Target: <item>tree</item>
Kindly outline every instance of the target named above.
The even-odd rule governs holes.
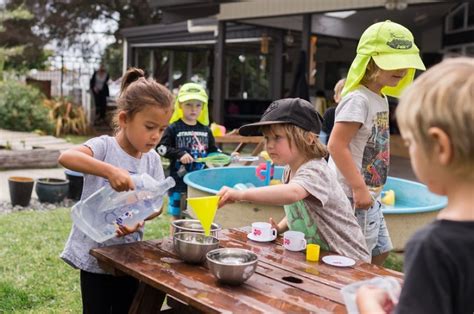
[[[122,66],[123,54],[122,45],[117,43],[113,43],[106,48],[103,56],[102,60],[112,80],[114,80],[122,76]]]
[[[6,9],[1,10],[0,15],[0,73],[4,69],[9,69],[13,68],[20,71],[30,68],[42,68],[47,58],[47,54],[43,49],[44,41],[41,37],[33,33],[32,29],[34,17],[30,11],[23,6],[19,6],[10,10]]]
[[[70,0],[66,1],[62,0],[7,0],[7,8],[15,8],[22,4],[34,14],[34,23],[38,29],[38,32],[50,40],[56,40],[61,47],[67,48],[75,46],[82,50],[83,56],[88,56],[91,52],[91,47],[96,43],[87,41],[82,35],[91,31],[91,26],[93,22],[98,20],[105,21],[112,21],[118,25],[115,31],[107,30],[103,33],[110,35],[115,35],[117,40],[121,37],[119,31],[121,28],[158,23],[160,19],[160,14],[159,10],[152,8],[147,0]]]

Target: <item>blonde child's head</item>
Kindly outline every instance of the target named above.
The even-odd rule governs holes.
[[[324,145],[320,143],[318,136],[321,130],[321,120],[318,114],[312,105],[308,101],[298,98],[286,98],[272,102],[262,116],[260,122],[250,124],[242,126],[239,130],[239,134],[244,136],[255,135],[262,133],[266,135],[274,135],[277,131],[282,130],[289,142],[290,147],[295,147],[299,153],[303,155],[306,160],[325,157],[327,155],[327,151]]]
[[[209,125],[208,102],[208,96],[205,89],[202,85],[195,83],[187,83],[183,84],[179,90],[175,103],[175,110],[171,119],[170,118],[170,123],[176,122],[180,119],[188,120],[188,122],[193,122],[197,121],[205,126]],[[194,107],[195,115],[190,115],[190,107]]]
[[[367,28],[361,36],[357,48],[357,55],[350,67],[342,93],[343,97],[350,92],[358,88],[360,84],[365,85],[372,83],[380,78],[381,71],[388,71],[403,70],[403,74],[397,74],[393,77],[402,76],[399,80],[392,79],[388,85],[382,84],[381,92],[386,95],[394,97],[399,97],[401,93],[414,79],[415,69],[426,70],[419,55],[419,51],[414,42],[413,36],[409,30],[401,25],[387,20],[387,21],[376,23]],[[387,75],[389,79],[391,75]]]
[[[261,129],[262,133],[266,136],[273,136],[279,131],[277,130],[282,130],[289,142],[290,148],[295,148],[298,153],[304,156],[305,161],[313,159],[322,158],[326,157],[328,153],[326,147],[320,142],[318,137],[315,133],[302,129],[302,128],[292,124],[275,124],[271,125],[262,126]]]
[[[365,73],[360,82],[360,84],[365,85],[367,85],[373,82],[376,82],[378,77],[382,70],[378,67],[374,60],[371,58],[369,61],[365,70]]]
[[[457,58],[455,59],[448,59],[430,69],[419,77],[406,91],[403,95],[397,109],[397,119],[403,136],[412,138],[428,158],[434,157],[434,149],[437,139],[433,134],[433,128],[441,129],[449,139],[452,152],[452,157],[447,164],[450,172],[467,179],[474,180],[474,70],[474,58]]]
[[[335,84],[334,89],[334,96],[333,98],[336,104],[337,104],[340,102],[342,94],[342,91],[344,87],[346,80],[345,78],[342,78]]]
[[[116,131],[120,130],[119,123],[119,115],[121,112],[125,113],[127,118],[131,120],[135,115],[147,106],[154,106],[169,112],[173,110],[172,106],[174,98],[171,92],[164,86],[153,80],[147,80],[143,70],[136,68],[130,68],[125,74],[122,79],[121,90],[120,94],[117,100],[117,109],[113,119],[113,124]]]

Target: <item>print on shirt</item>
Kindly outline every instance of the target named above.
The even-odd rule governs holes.
[[[374,121],[371,134],[364,149],[361,171],[364,177],[366,184],[370,187],[379,187],[385,184],[387,177],[390,157],[389,144],[389,131],[388,112],[378,112],[374,117]]]
[[[207,151],[208,143],[208,132],[192,131],[182,131],[177,134],[176,138],[177,148],[185,150],[189,153],[195,158],[201,157],[205,157],[205,152]]]
[[[288,226],[290,230],[303,232],[305,234],[305,238],[308,244],[312,243],[320,245],[321,249],[329,251],[330,249],[327,243],[321,239],[316,222],[310,214],[307,209],[302,199],[292,204],[284,205],[285,214],[287,218]]]

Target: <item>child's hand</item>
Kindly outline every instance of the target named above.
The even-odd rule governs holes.
[[[395,306],[391,300],[389,296],[385,290],[371,286],[366,285],[359,288],[356,293],[356,303],[360,313],[362,314],[367,313],[372,313],[376,314],[383,313],[391,313]]]
[[[193,162],[194,160],[192,156],[188,153],[184,153],[186,154],[184,155],[180,158],[180,162],[183,164],[189,164]]]
[[[243,191],[239,191],[225,186],[221,188],[221,189],[217,194],[217,196],[220,196],[218,206],[219,208],[229,203],[234,203],[234,202],[242,200],[243,195]]]
[[[151,220],[157,217],[162,214],[163,210],[163,208],[160,208],[160,209],[149,216],[144,220],[146,221]]]
[[[355,209],[362,210],[366,210],[370,208],[373,204],[373,200],[371,195],[367,187],[368,186],[363,185],[365,186],[361,188],[357,188],[353,189],[353,197]]]
[[[277,231],[277,233],[281,233],[280,229],[279,231],[279,227],[278,225],[271,216],[269,219],[269,222],[272,226],[273,229],[274,227]]]
[[[118,225],[117,229],[116,230],[117,237],[122,237],[135,232],[144,226],[144,221],[138,223],[133,227],[129,227],[125,225]]]
[[[135,186],[133,181],[128,171],[124,169],[119,168],[115,168],[113,172],[106,178],[108,179],[110,184],[114,190],[121,192],[122,191],[126,191],[135,189]]]
[[[274,227],[277,231],[277,234],[280,234],[288,230],[287,218],[285,217],[277,224],[272,217],[270,217],[269,222],[272,226],[273,229]]]

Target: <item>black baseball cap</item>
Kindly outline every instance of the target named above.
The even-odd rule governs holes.
[[[262,126],[276,124],[292,124],[312,133],[319,134],[321,130],[322,119],[312,104],[305,100],[300,98],[286,98],[277,100],[271,103],[262,116],[260,122],[245,125],[239,128],[239,134],[243,136],[259,135],[261,132],[260,127]]]

